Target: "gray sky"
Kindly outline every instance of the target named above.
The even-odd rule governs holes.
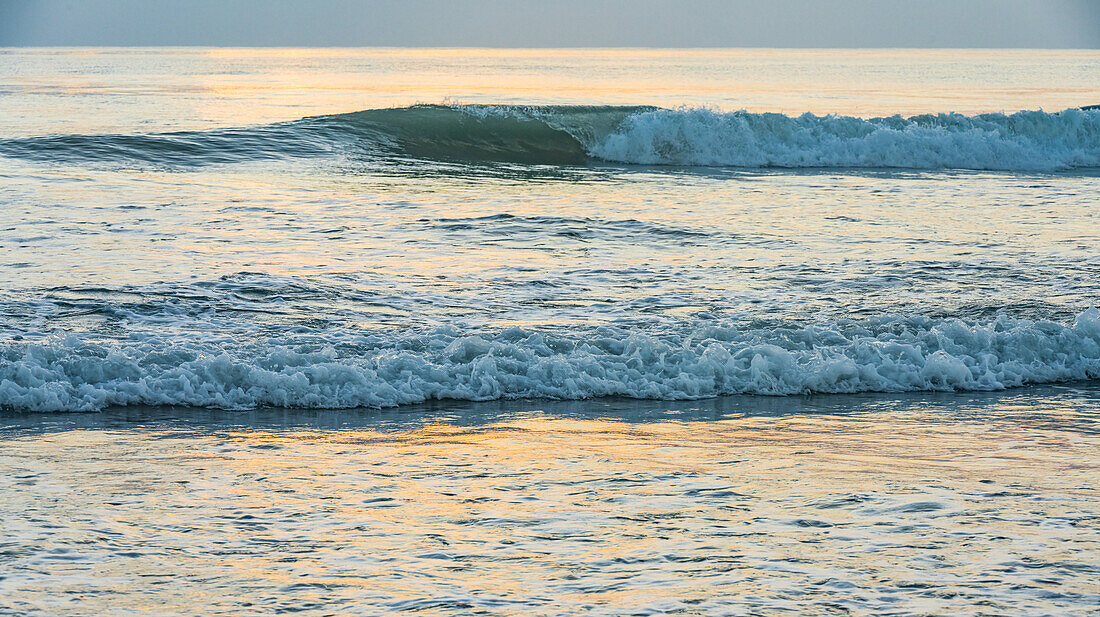
[[[50,45],[367,46],[458,46],[525,47],[625,46],[680,47],[979,47],[1100,48],[1100,0],[492,0],[0,0],[0,46]]]

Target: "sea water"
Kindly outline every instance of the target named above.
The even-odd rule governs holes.
[[[0,49],[0,385],[5,469],[1,606],[17,613],[126,614],[149,604],[164,613],[268,613],[279,606],[318,614],[418,609],[439,614],[850,612],[1085,614],[1097,604],[1097,398],[1100,350],[1100,109],[1100,54],[1080,51]]]

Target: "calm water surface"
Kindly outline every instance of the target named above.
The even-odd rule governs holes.
[[[723,614],[1090,615],[1100,601],[1099,432],[1100,391],[1076,386],[996,395],[853,396],[721,399],[686,404],[614,400],[580,403],[442,404],[393,412],[233,412],[133,409],[97,415],[36,415],[7,420],[0,459],[4,543],[0,604],[13,614],[376,614],[414,612],[431,615]]]

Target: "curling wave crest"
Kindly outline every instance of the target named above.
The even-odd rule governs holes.
[[[0,155],[50,162],[131,164],[176,167],[284,158],[350,156],[353,160],[390,161],[494,162],[539,165],[581,165],[599,161],[643,165],[798,168],[886,168],[1045,171],[1100,168],[1100,110],[1070,109],[1059,112],[1027,111],[966,116],[952,113],[905,117],[863,118],[833,115],[726,112],[696,108],[665,109],[637,106],[418,105],[404,108],[365,110],[260,126],[128,135],[57,135],[0,140]]]
[[[697,323],[659,334],[610,328],[555,332],[515,328],[491,332],[442,328],[417,334],[321,332],[244,343],[148,334],[115,340],[78,335],[34,341],[9,341],[0,346],[0,407],[26,411],[85,411],[123,405],[179,405],[238,409],[268,406],[311,408],[387,407],[438,399],[482,400],[528,398],[575,399],[609,396],[661,399],[691,399],[743,393],[774,395],[813,393],[992,390],[1024,385],[1100,378],[1100,310],[1088,309],[1070,324],[999,317],[991,321],[895,317],[814,325],[747,329]]]

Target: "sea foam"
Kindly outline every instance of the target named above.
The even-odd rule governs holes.
[[[630,115],[614,133],[590,145],[590,154],[601,159],[636,164],[801,168],[814,167],[1009,170],[1051,171],[1100,166],[1100,112],[1072,110],[1055,113],[1024,111],[1009,115],[997,113],[972,116],[945,114],[864,119],[850,116],[805,114],[795,117],[772,113],[722,112],[705,109],[658,109]]]
[[[990,321],[896,317],[786,327],[746,328],[695,323],[674,332],[653,333],[605,327],[581,331],[547,331],[516,328],[494,331],[443,328],[417,333],[366,334],[349,331],[236,343],[174,335],[137,335],[116,340],[72,335],[35,341],[10,341],[0,346],[0,406],[13,411],[88,411],[123,405],[177,405],[239,409],[269,406],[309,408],[389,407],[437,399],[485,400],[531,398],[572,399],[611,396],[657,399],[690,399],[735,394],[786,395],[820,393],[994,390],[1023,385],[1100,378],[1100,310],[1088,309],[1070,324],[999,317]]]

